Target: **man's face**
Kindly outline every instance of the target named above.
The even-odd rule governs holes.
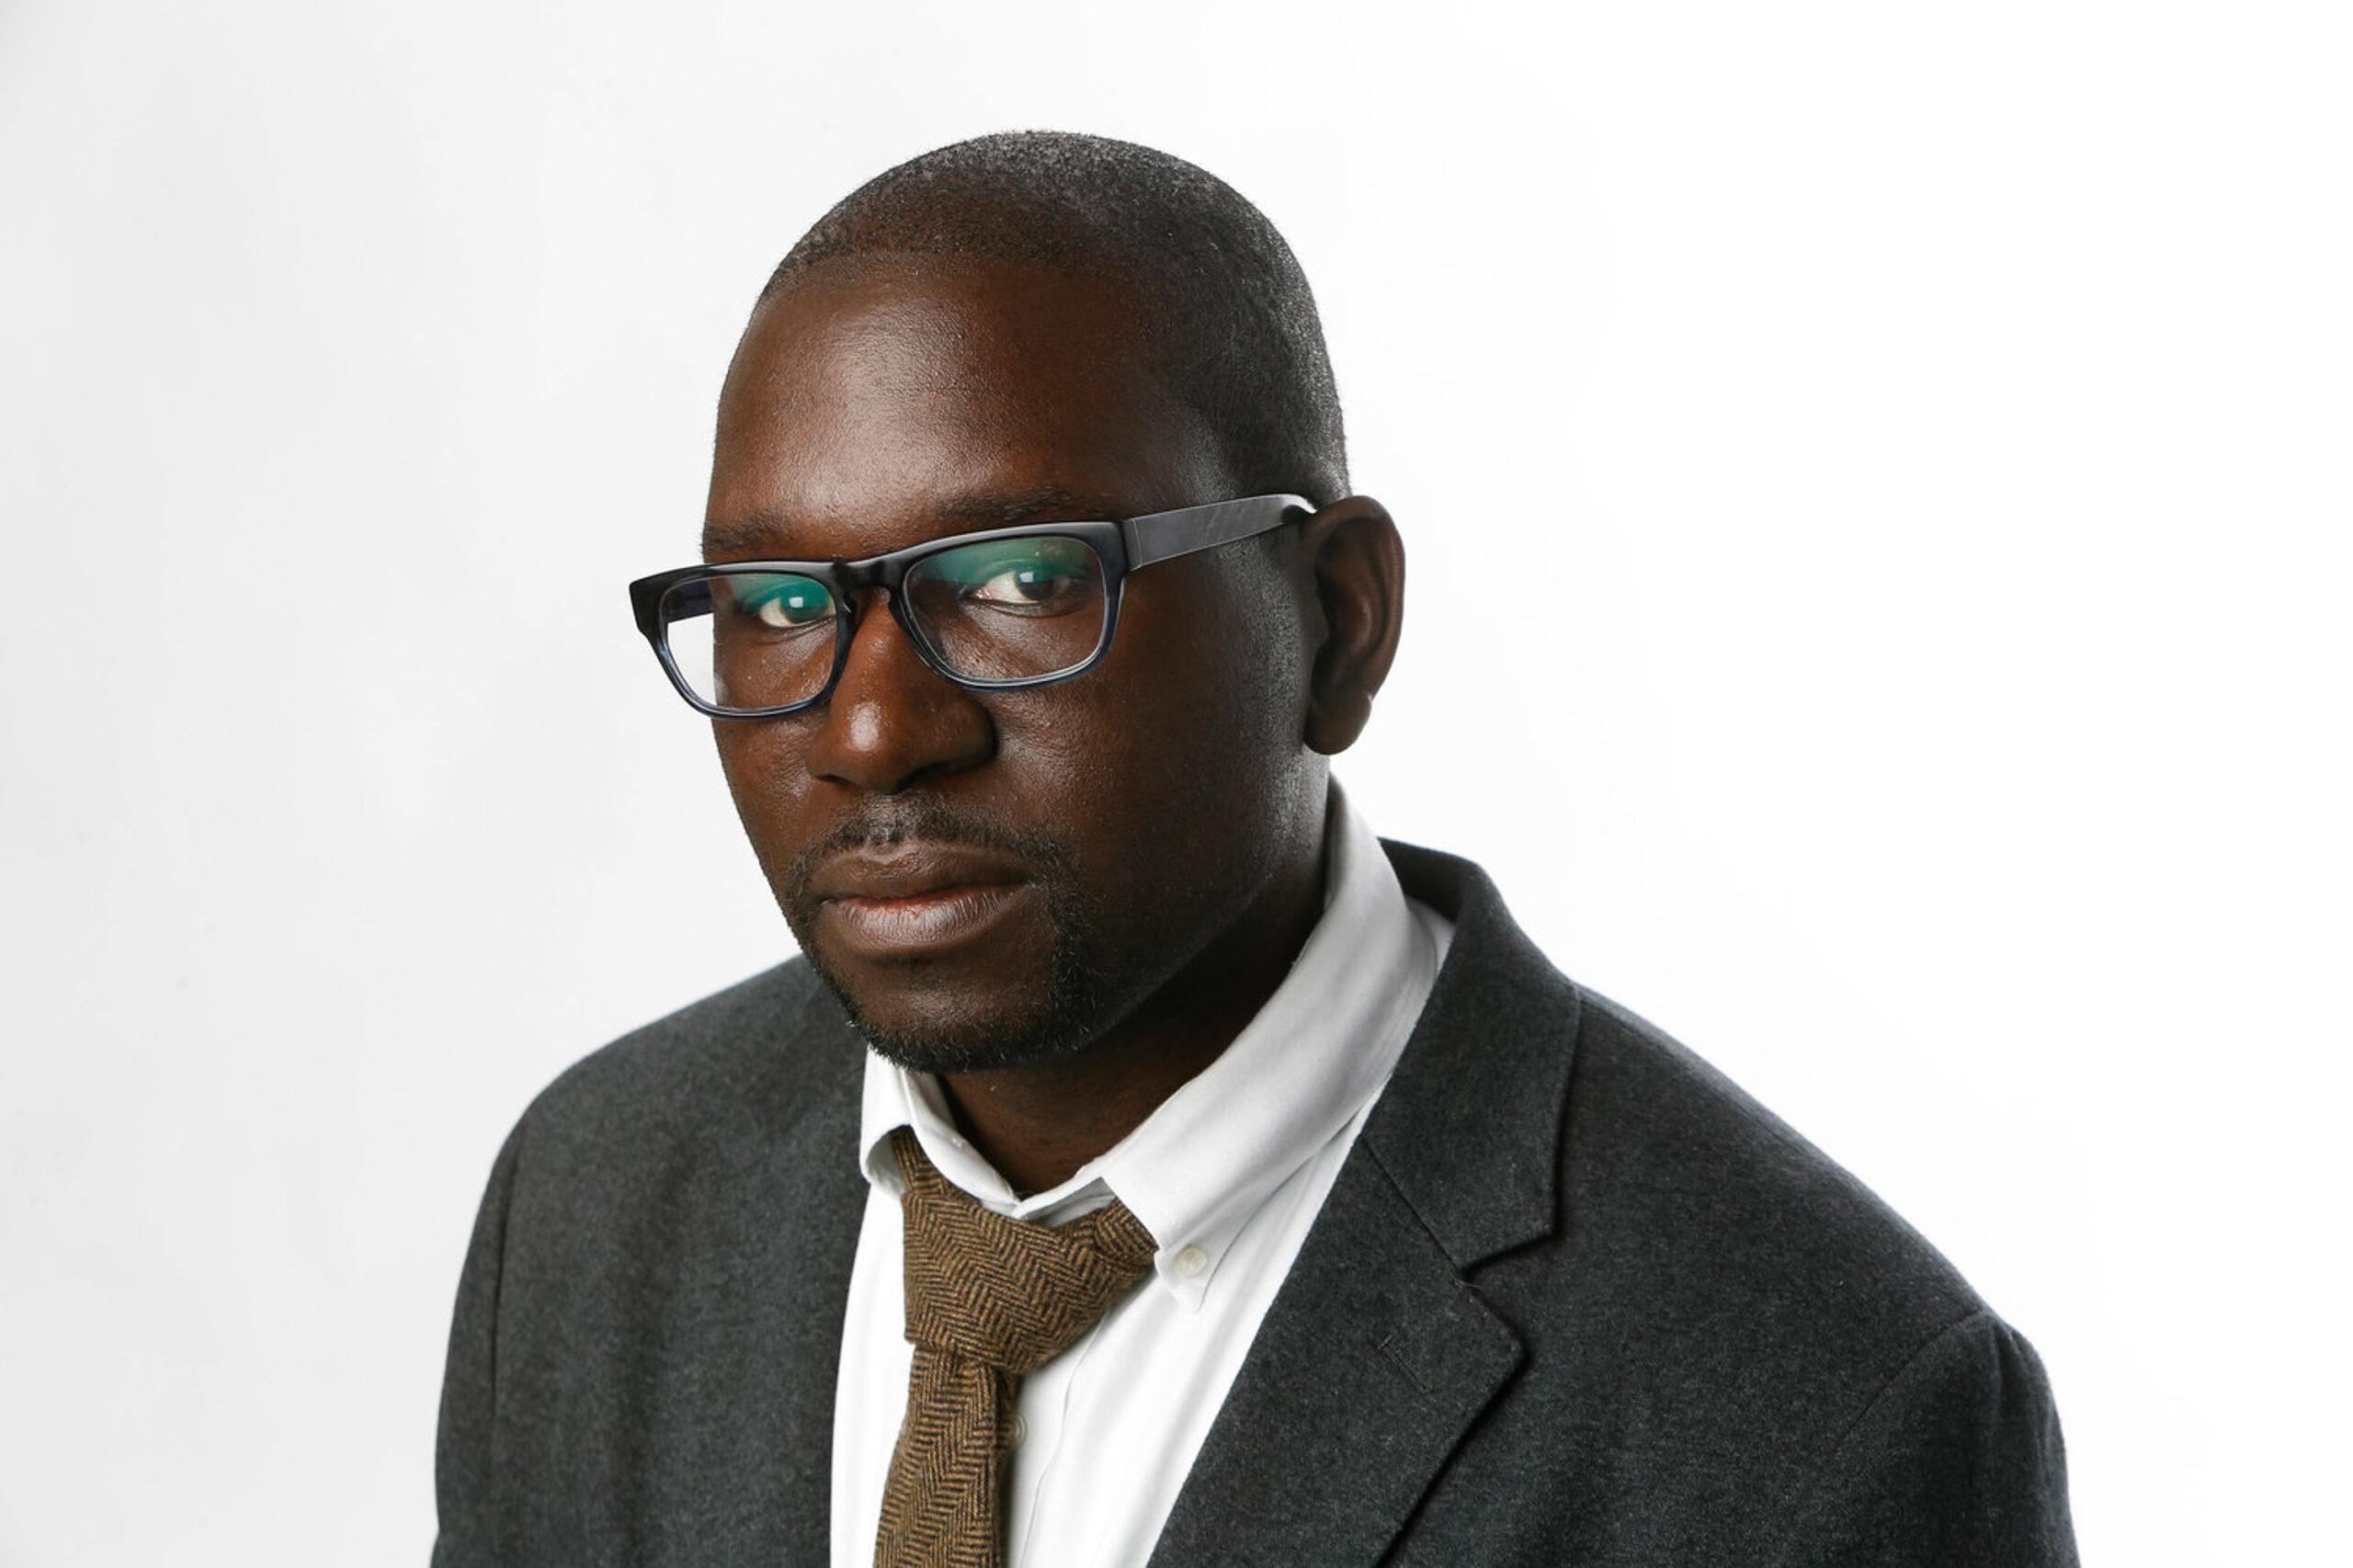
[[[1218,961],[1321,819],[1324,768],[1302,744],[1311,615],[1287,551],[1245,543],[1154,565],[1129,579],[1113,647],[1089,674],[1049,687],[979,694],[958,687],[924,665],[875,592],[867,594],[846,669],[827,703],[789,718],[714,722],[722,765],[745,830],[799,943],[880,1050],[934,1072],[1035,1064],[1068,1053]],[[1125,517],[1229,497],[1233,484],[1199,418],[1164,392],[1148,368],[1125,290],[1100,280],[990,264],[890,260],[824,265],[800,277],[756,312],[723,390],[708,519],[710,560],[858,558],[949,535],[1024,521]]]

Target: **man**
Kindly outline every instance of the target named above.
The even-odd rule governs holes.
[[[961,142],[888,172],[848,198],[796,245],[758,301],[722,390],[702,562],[634,585],[637,618],[682,696],[710,716],[735,806],[803,956],[627,1037],[567,1072],[525,1115],[497,1160],[460,1290],[441,1419],[438,1564],[747,1564],[2046,1563],[2073,1562],[2059,1430],[2037,1359],[1934,1251],[1848,1176],[1672,1040],[1561,976],[1522,937],[1475,866],[1373,838],[1326,771],[1365,726],[1401,633],[1404,551],[1384,509],[1347,488],[1337,403],[1307,283],[1264,216],[1203,171],[1139,146],[1028,133]]]

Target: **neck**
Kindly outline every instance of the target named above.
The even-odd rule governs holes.
[[[1310,853],[1279,878],[1242,918],[1213,940],[1139,1007],[1091,1044],[1067,1059],[1042,1066],[946,1075],[942,1081],[961,1131],[1015,1189],[1024,1196],[1057,1186],[1123,1139],[1176,1090],[1222,1054],[1279,985],[1320,916],[1324,894],[1320,834]]]

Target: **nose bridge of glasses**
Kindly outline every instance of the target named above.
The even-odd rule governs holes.
[[[870,589],[894,590],[903,570],[901,559],[895,554],[857,560],[837,561],[830,567],[830,574],[837,589],[845,599]]]
[[[902,551],[881,556],[834,562],[830,572],[837,599],[850,621],[851,642],[865,634],[869,621],[893,621],[920,656],[928,656],[923,635],[914,622],[906,590],[906,572],[916,557],[914,551]],[[868,612],[885,608],[890,613],[879,617]]]
[[[850,623],[842,645],[842,665],[836,684],[851,681],[853,668],[861,661],[882,657],[911,658],[936,677],[946,678],[938,663],[938,654],[913,617],[903,584],[887,580],[879,568],[853,574],[846,567],[838,599]],[[871,642],[876,638],[883,639],[883,647],[876,651]],[[888,646],[892,640],[903,645],[894,651]]]

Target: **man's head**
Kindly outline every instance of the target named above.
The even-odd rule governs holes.
[[[1073,273],[1125,284],[1136,341],[1154,379],[1200,418],[1243,494],[1295,493],[1326,505],[1347,492],[1341,409],[1313,294],[1290,248],[1263,213],[1223,181],[1186,161],[1133,143],[1075,134],[1032,132],[984,136],[939,149],[881,174],[835,206],[794,244],[760,295],[762,303],[829,262],[858,263],[878,256],[956,258]]]
[[[1219,180],[1165,153],[1099,139],[1028,133],[962,142],[888,172],[838,205],[789,254],[757,302],[722,395],[704,553],[709,560],[859,558],[950,535],[1029,521],[1121,517],[1256,494],[1300,493],[1322,510],[1255,541],[1156,563],[1133,574],[1104,662],[1063,685],[985,693],[957,686],[925,665],[883,607],[868,602],[830,700],[783,718],[715,722],[722,759],[748,836],[801,947],[885,1054],[937,1072],[1039,1064],[1081,1050],[1138,1014],[1211,1006],[1222,977],[1260,971],[1315,885],[1327,755],[1353,742],[1393,653],[1401,608],[1403,553],[1378,504],[1347,496],[1339,416],[1311,297],[1290,253],[1262,215]]]

